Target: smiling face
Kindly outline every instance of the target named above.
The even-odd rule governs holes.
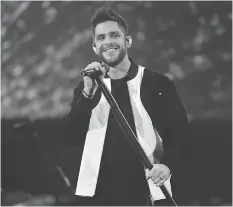
[[[95,52],[103,62],[112,67],[113,67],[119,64],[124,58],[127,52],[127,46],[126,37],[124,33],[123,32],[124,30],[120,27],[119,26],[117,22],[111,21],[107,21],[99,24],[95,27],[94,36],[94,50]]]

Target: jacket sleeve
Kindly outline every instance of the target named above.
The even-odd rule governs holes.
[[[177,165],[178,159],[181,154],[182,144],[187,134],[188,122],[186,112],[182,102],[178,95],[176,91],[175,85],[170,79],[166,79],[168,80],[165,85],[162,101],[163,118],[163,125],[164,123],[163,132],[163,155],[160,161],[161,164],[165,164],[173,173],[173,171]]]
[[[92,99],[89,99],[85,97],[82,93],[83,87],[83,81],[80,81],[78,87],[74,89],[74,93],[72,101],[70,105],[71,108],[68,114],[64,117],[63,122],[64,120],[63,138],[65,143],[69,145],[77,145],[81,147],[83,147],[85,142],[85,139],[89,124],[91,115],[92,107],[93,109]]]

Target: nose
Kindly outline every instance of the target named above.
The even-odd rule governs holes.
[[[112,43],[112,38],[108,36],[107,36],[104,41],[104,44],[107,45]]]

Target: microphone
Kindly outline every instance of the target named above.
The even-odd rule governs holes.
[[[81,76],[97,76],[97,77],[101,75],[101,71],[95,70],[95,68],[92,69],[84,71],[81,71]],[[100,65],[105,68],[106,73],[108,73],[110,69],[108,65],[104,64]]]

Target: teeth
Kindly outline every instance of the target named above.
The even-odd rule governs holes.
[[[105,50],[107,51],[113,51],[117,49],[115,48],[111,48],[109,49]]]

